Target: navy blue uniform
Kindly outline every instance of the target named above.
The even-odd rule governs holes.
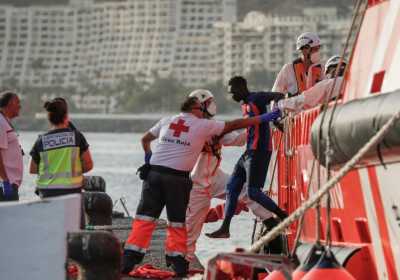
[[[269,123],[262,123],[257,125],[251,126],[247,129],[247,143],[246,150],[239,159],[229,180],[227,186],[227,201],[225,209],[225,214],[227,218],[233,217],[239,195],[246,181],[248,184],[248,194],[249,198],[257,202],[270,211],[275,212],[278,207],[275,202],[262,192],[265,181],[272,150],[272,144]],[[282,94],[269,92],[261,92],[257,93],[250,93],[245,101],[242,105],[242,110],[244,117],[253,117],[267,112],[267,107],[273,99],[276,101],[282,98]]]

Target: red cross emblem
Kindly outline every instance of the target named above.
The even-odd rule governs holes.
[[[179,119],[177,123],[172,123],[170,124],[169,129],[174,130],[173,136],[176,137],[180,137],[180,134],[183,132],[188,132],[189,130],[189,126],[186,126],[184,125],[185,121],[181,119]]]

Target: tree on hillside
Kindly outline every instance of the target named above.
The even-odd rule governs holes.
[[[142,106],[146,106],[145,107],[146,112],[174,112],[179,111],[179,105],[187,95],[189,91],[181,82],[171,75],[165,78],[157,76],[154,81],[140,98],[139,100]]]
[[[276,75],[274,73],[264,69],[260,70],[254,70],[252,71],[248,74],[246,76],[248,83],[249,89],[252,90],[258,91],[263,90],[270,90],[273,86],[273,84],[275,80]]]

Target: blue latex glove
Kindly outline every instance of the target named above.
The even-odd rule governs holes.
[[[8,181],[3,181],[2,184],[4,198],[10,198],[13,194],[13,188],[12,184]]]
[[[144,159],[146,164],[149,164],[150,163],[150,159],[152,155],[152,154],[151,150],[150,152],[145,153],[145,155]]]
[[[261,122],[267,122],[274,121],[280,118],[281,116],[281,111],[278,109],[276,109],[269,113],[265,113],[259,116]]]

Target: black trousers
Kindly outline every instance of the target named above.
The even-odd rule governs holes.
[[[141,198],[136,214],[157,218],[158,219],[165,205],[166,208],[168,221],[170,222],[185,223],[186,212],[192,187],[192,183],[188,172],[182,172],[162,166],[151,166],[151,168],[147,178],[143,183]]]
[[[65,195],[73,194],[78,193],[80,194],[82,192],[82,188],[76,188],[72,189],[39,189],[38,191],[39,195],[41,198],[54,197]]]

